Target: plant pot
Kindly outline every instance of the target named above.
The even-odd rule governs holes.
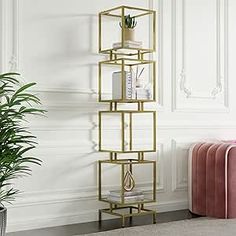
[[[6,234],[6,229],[7,213],[7,209],[5,207],[1,207],[0,205],[0,236],[5,236]]]
[[[134,41],[135,35],[135,30],[132,28],[125,28],[124,31],[124,40],[127,41]]]

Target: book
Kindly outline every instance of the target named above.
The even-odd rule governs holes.
[[[142,42],[140,41],[133,41],[128,40],[124,41],[124,47],[129,48],[142,48]],[[113,47],[114,49],[116,48],[120,48],[122,46],[121,42],[115,42],[117,43],[113,43]]]
[[[125,203],[132,202],[143,201],[144,199],[144,195],[138,195],[136,196],[128,196],[124,197],[124,201]],[[119,196],[110,196],[110,195],[106,198],[109,200],[115,202],[121,202],[122,200],[121,196],[117,197]]]
[[[112,77],[112,98],[113,100],[122,99],[122,72],[120,71],[116,72],[113,72]],[[132,79],[132,73],[128,71],[124,71],[124,82],[125,80],[124,88],[125,92],[124,97],[124,99],[134,99],[135,97],[134,91],[135,85],[134,81],[136,80]]]
[[[143,191],[139,190],[132,190],[134,191],[124,192],[124,196],[126,197],[135,196],[143,195]],[[109,196],[120,197],[121,195],[121,191],[119,190],[114,190],[109,192]]]

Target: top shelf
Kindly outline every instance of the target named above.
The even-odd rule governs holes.
[[[154,52],[156,49],[156,12],[153,10],[134,7],[126,6],[119,6],[99,13],[99,53],[107,54],[131,56]]]
[[[153,10],[142,8],[134,7],[123,5],[120,6],[103,11],[98,14],[107,15],[108,15],[112,17],[122,17],[122,14],[121,15],[120,11],[122,12],[122,9],[132,11],[132,12],[134,15],[132,16],[139,17],[150,14],[155,13],[155,11]]]

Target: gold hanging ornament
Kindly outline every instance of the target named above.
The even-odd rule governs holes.
[[[127,170],[125,174],[123,182],[124,182],[124,190],[128,192],[132,191],[135,186],[135,183],[133,175],[130,170]]]

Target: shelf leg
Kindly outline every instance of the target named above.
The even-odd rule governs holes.
[[[102,213],[100,209],[99,211],[99,218],[98,216],[99,227],[101,227],[102,217]]]
[[[156,212],[154,212],[153,215],[153,224],[156,224]]]
[[[129,218],[130,224],[131,224],[133,220],[133,216],[130,216]],[[129,212],[131,215],[133,213],[132,208],[133,207],[130,207]]]
[[[122,228],[126,227],[125,226],[125,218],[126,217],[122,216]]]

